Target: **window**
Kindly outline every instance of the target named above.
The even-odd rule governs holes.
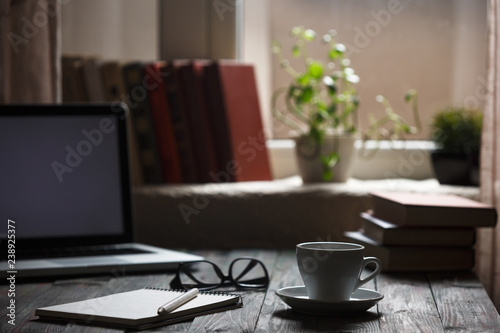
[[[284,51],[289,51],[293,42],[289,35],[292,26],[301,25],[316,31],[320,37],[331,29],[337,30],[337,41],[345,44],[353,67],[361,79],[358,85],[360,99],[359,120],[361,128],[366,128],[368,114],[383,115],[384,109],[374,98],[379,94],[387,96],[396,111],[411,122],[410,106],[404,103],[403,96],[409,88],[417,89],[419,96],[419,108],[422,119],[423,131],[414,139],[427,139],[429,135],[428,125],[431,117],[439,109],[455,103],[475,108],[483,108],[486,95],[487,1],[466,1],[456,0],[446,1],[424,0],[319,0],[315,1],[299,0],[273,0],[270,5],[271,37],[281,41]],[[272,86],[273,90],[288,84],[290,78],[279,66],[277,59],[272,58]],[[311,48],[311,56],[326,60],[325,48]],[[275,137],[287,137],[286,128],[275,132]]]

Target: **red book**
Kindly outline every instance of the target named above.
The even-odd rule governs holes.
[[[373,192],[372,195],[373,216],[391,223],[404,226],[449,227],[492,227],[496,225],[497,217],[496,209],[492,206],[469,199],[453,195],[441,194],[416,193],[394,192]]]
[[[209,118],[203,92],[202,82],[203,68],[207,62],[199,60],[195,61],[178,60],[174,62],[174,69],[179,89],[179,98],[181,99],[182,111],[186,120],[192,148],[196,171],[196,177],[198,182],[205,183],[213,181],[211,175],[217,172],[215,151],[215,147],[211,130],[209,124]]]
[[[217,149],[218,165],[218,172],[211,177],[217,182],[232,181],[259,181],[272,179],[266,145],[266,140],[262,123],[260,107],[253,66],[234,62],[224,62],[220,61],[205,67],[204,82],[207,102],[209,109],[211,124]]]
[[[184,183],[198,183],[197,173],[191,139],[190,137],[188,123],[184,111],[183,100],[180,95],[180,91],[176,72],[172,63],[170,61],[166,67],[165,79],[167,99],[169,103],[171,114],[171,118],[177,146],[177,150],[180,161],[181,170]]]
[[[166,183],[182,183],[182,176],[173,127],[171,114],[169,104],[167,98],[165,78],[166,74],[165,62],[153,62],[145,65],[145,86],[147,93],[151,114],[153,121],[154,132],[158,148],[163,177]]]

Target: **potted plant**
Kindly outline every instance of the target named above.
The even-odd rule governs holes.
[[[357,113],[360,103],[356,86],[360,79],[345,56],[346,48],[343,44],[335,42],[336,31],[331,30],[320,39],[327,47],[327,62],[311,58],[308,53],[307,44],[318,39],[314,30],[296,27],[290,32],[295,39],[291,54],[303,65],[303,70],[298,70],[284,56],[280,44],[273,40],[273,52],[278,58],[282,67],[292,78],[289,85],[276,90],[272,97],[272,103],[274,116],[295,131],[296,153],[298,168],[304,182],[319,182],[323,181],[344,182],[349,178],[353,159],[355,152],[354,143],[357,138],[379,137],[379,129],[391,122],[394,128],[384,132],[392,134],[417,132],[415,128],[409,125],[394,112],[384,97],[379,96],[379,102],[386,105],[386,115],[380,120],[373,119],[366,135],[360,135],[357,128]],[[414,100],[416,93],[412,91],[407,96],[407,102]],[[279,106],[279,97],[284,99],[284,107]]]
[[[449,107],[440,111],[434,116],[431,126],[431,140],[436,144],[436,150],[431,154],[433,167],[436,177],[441,184],[475,186],[479,186],[479,161],[481,141],[482,119],[482,112],[478,110],[473,110],[462,107]]]

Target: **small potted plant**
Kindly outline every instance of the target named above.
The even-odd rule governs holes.
[[[440,111],[434,116],[431,126],[431,140],[436,144],[436,149],[432,154],[432,163],[436,177],[441,184],[473,186],[479,186],[479,161],[481,141],[482,119],[482,112],[478,110],[473,110],[462,107],[449,107]]]
[[[386,114],[381,120],[372,119],[367,134],[359,134],[357,127],[357,113],[360,103],[356,86],[360,79],[345,56],[346,48],[343,44],[335,42],[336,31],[331,30],[320,39],[327,47],[327,62],[311,58],[308,53],[307,44],[318,39],[314,30],[296,27],[291,30],[291,36],[296,39],[292,49],[293,58],[298,58],[303,66],[302,70],[296,69],[284,55],[279,42],[273,41],[273,52],[278,57],[281,66],[292,78],[289,85],[276,90],[272,97],[273,115],[295,132],[296,152],[299,172],[304,182],[320,182],[324,181],[345,182],[349,177],[355,152],[354,143],[357,138],[380,138],[380,128],[391,123],[393,128],[384,132],[392,134],[413,133],[417,131],[394,112],[384,97],[379,96],[379,101],[386,106]],[[413,101],[417,93],[412,90],[407,96],[407,102]],[[279,106],[279,98],[283,98],[283,106]]]
[[[323,36],[323,41],[328,47],[328,63],[313,59],[308,56],[306,44],[316,39],[316,34],[313,30],[300,27],[294,27],[290,34],[297,39],[292,49],[293,57],[302,59],[304,66],[304,70],[296,70],[288,60],[284,58],[281,47],[277,42],[273,42],[273,52],[278,56],[282,68],[292,76],[292,82],[287,86],[277,90],[273,95],[273,110],[276,117],[297,133],[296,142],[296,153],[299,170],[304,182],[330,181],[345,181],[349,176],[349,171],[353,156],[356,127],[356,112],[359,105],[359,100],[355,84],[360,80],[344,56],[346,50],[344,45],[334,41],[335,31],[331,31]],[[277,101],[280,96],[284,96],[285,110],[277,108]],[[342,164],[340,157],[342,153]]]

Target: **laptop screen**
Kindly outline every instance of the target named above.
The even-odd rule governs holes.
[[[15,221],[16,239],[23,240],[25,246],[59,246],[97,244],[131,241],[131,220],[126,139],[125,108],[107,105],[80,106],[76,105],[38,106],[0,106],[0,152],[2,159],[0,170],[0,217],[6,227],[8,219]],[[5,239],[6,228],[1,233]]]

